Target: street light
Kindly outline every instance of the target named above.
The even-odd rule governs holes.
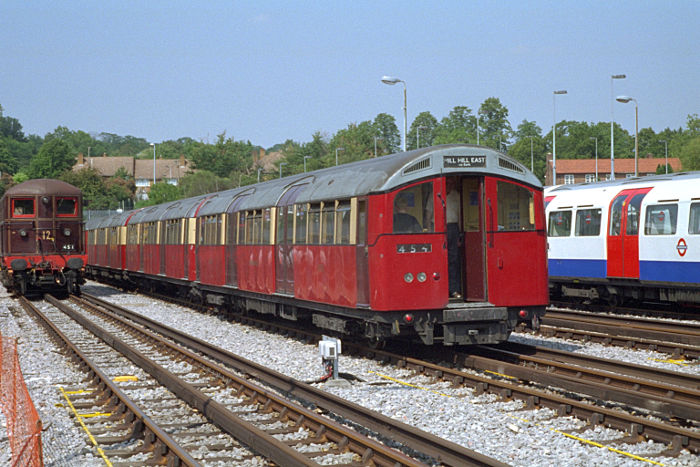
[[[667,141],[665,140],[658,141],[664,143],[665,147],[665,173],[668,174],[668,160]]]
[[[404,130],[402,142],[402,149],[405,153],[406,149],[406,145],[407,123],[407,105],[406,82],[398,78],[384,75],[381,80],[384,84],[393,85],[399,83],[403,83],[404,91],[404,105],[403,109],[404,113]]]
[[[595,180],[597,183],[598,179],[598,150],[597,137],[589,137],[590,139],[594,139],[595,141]]]
[[[382,140],[382,142],[384,138],[382,137],[380,137],[374,136],[374,156],[376,159],[377,155],[377,140]]]
[[[309,159],[313,156],[304,156],[303,160],[304,168],[304,172],[308,171],[307,170],[307,162],[306,164],[307,159]]]
[[[615,79],[625,79],[627,75],[623,74],[619,74],[615,75],[611,75],[611,91],[610,95],[611,107],[611,144],[610,148],[611,160],[611,165],[610,172],[611,180],[615,180],[614,161],[614,102],[613,95],[614,97],[613,88],[613,83]]]
[[[150,143],[151,146],[153,146],[153,183],[155,186],[156,180],[156,144],[154,143]]]
[[[417,149],[420,148],[420,142],[419,144],[420,136],[420,130],[423,129],[427,129],[427,127],[425,126],[418,126],[417,131]]]
[[[279,165],[279,174],[280,174],[279,178],[282,178],[282,167],[288,164],[285,162],[281,162]]]
[[[257,181],[259,184],[260,180],[260,177],[261,171],[264,169],[262,168],[258,168],[257,173]]]
[[[528,136],[529,139],[530,137],[531,143],[531,172],[535,173],[534,172],[534,162],[533,143],[533,136]]]
[[[344,149],[343,147],[339,147],[335,149],[335,164],[337,167],[338,163],[338,151],[340,150],[344,151]]]
[[[479,145],[480,133],[480,129],[481,115],[479,115],[477,119],[476,129],[477,131],[477,145]]]
[[[553,182],[552,180],[553,185],[556,185],[556,104],[555,106],[556,99],[556,95],[560,95],[567,94],[567,90],[559,90],[557,91],[553,91]]]
[[[632,100],[635,104],[635,177],[639,176],[638,175],[638,105],[637,100],[631,97],[627,96],[619,96],[615,99],[619,102],[624,103],[628,103]]]

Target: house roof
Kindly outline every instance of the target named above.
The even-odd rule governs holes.
[[[595,159],[559,159],[556,164],[557,174],[591,174],[595,173],[596,162]],[[666,158],[638,158],[638,173],[656,173],[656,170],[659,165],[664,166],[666,162]],[[634,173],[634,158],[617,158],[615,161],[615,173]],[[598,173],[610,173],[610,159],[598,159]],[[679,158],[668,158],[669,167],[675,172],[681,171],[681,163]]]
[[[78,171],[87,168],[92,168],[98,171],[102,176],[109,177],[114,176],[119,168],[123,168],[130,176],[134,176],[134,170],[133,157],[88,157],[84,159],[83,164],[77,164],[73,166],[73,171]]]
[[[191,170],[186,161],[183,166],[180,159],[156,159],[155,171],[157,180],[168,179],[180,179]],[[153,159],[136,159],[134,162],[134,177],[137,179],[152,179],[154,171]]]

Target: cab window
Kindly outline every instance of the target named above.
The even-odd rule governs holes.
[[[434,232],[433,187],[432,182],[428,182],[403,189],[396,193],[393,202],[393,233],[409,233]]]
[[[513,231],[531,231],[535,229],[534,201],[534,197],[531,191],[523,187],[511,183],[499,181],[497,185],[498,209],[498,230]]]
[[[56,209],[57,216],[73,216],[77,215],[77,202],[76,198],[70,197],[56,197]]]
[[[12,200],[12,217],[33,217],[35,212],[34,202],[34,198],[16,198]]]

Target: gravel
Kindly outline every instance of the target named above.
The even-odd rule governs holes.
[[[664,451],[665,445],[652,442],[630,445],[614,443],[603,446],[590,444],[622,437],[622,433],[602,427],[585,428],[585,423],[572,417],[559,417],[548,409],[524,410],[519,401],[504,401],[491,394],[476,396],[469,388],[452,388],[446,382],[433,382],[430,378],[363,358],[341,355],[339,361],[340,372],[353,374],[358,380],[346,385],[318,385],[330,392],[509,464],[521,466],[547,466],[556,465],[579,466],[636,466],[650,463],[623,453],[644,457]],[[26,382],[45,428],[42,438],[45,466],[101,465],[101,461],[65,408],[57,385],[79,381],[82,377],[57,351],[47,337],[23,312],[12,313],[13,302],[7,295],[0,293],[0,330],[4,336],[19,336],[20,361]],[[302,381],[315,381],[324,373],[316,344],[307,344],[162,302],[89,282],[83,290],[143,314]],[[539,345],[693,374],[700,374],[700,367],[696,364],[685,365],[669,361],[669,356],[661,353],[609,347],[591,343],[584,344],[557,338],[543,338],[514,333],[511,341]],[[700,465],[700,458],[685,451],[678,457],[652,457],[653,463],[688,466]],[[5,430],[0,430],[0,463],[10,465],[10,455]]]

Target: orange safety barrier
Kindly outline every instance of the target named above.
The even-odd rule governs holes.
[[[39,467],[43,466],[43,458],[41,438],[42,425],[35,407],[30,397],[21,370],[17,350],[17,339],[0,336],[0,362],[1,366],[0,381],[0,406],[6,419],[7,434],[12,454],[12,466],[26,466]]]

